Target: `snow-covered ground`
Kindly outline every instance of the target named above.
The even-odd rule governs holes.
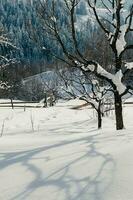
[[[126,129],[122,131],[115,131],[113,112],[108,119],[106,116],[103,120],[103,130],[97,130],[97,125],[94,111],[88,107],[78,110],[70,109],[75,105],[82,104],[78,101],[70,101],[66,103],[58,103],[55,107],[45,108],[32,108],[24,110],[16,108],[15,110],[4,108],[0,108],[0,133],[3,134],[0,140],[0,200],[133,200],[133,192],[132,188],[133,184],[133,105],[126,105],[124,108],[124,116]]]

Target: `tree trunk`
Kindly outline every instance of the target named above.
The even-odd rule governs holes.
[[[102,126],[102,115],[100,110],[97,111],[98,117],[98,128],[99,130]]]
[[[123,129],[124,127],[123,119],[122,106],[122,101],[121,97],[118,92],[117,90],[114,94],[114,98],[115,102],[114,101],[115,105],[115,110],[116,124],[116,129],[119,130]]]
[[[11,97],[11,103],[12,109],[14,109],[13,100]]]

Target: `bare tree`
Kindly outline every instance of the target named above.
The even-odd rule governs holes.
[[[44,1],[40,0],[40,7],[38,7],[38,12],[42,19],[43,23],[43,28],[48,34],[51,38],[51,40],[56,40],[60,46],[63,52],[63,56],[58,56],[54,54],[56,58],[57,58],[68,64],[70,66],[76,67],[81,69],[85,72],[89,72],[94,73],[96,77],[105,80],[110,84],[113,89],[114,97],[115,110],[116,122],[116,128],[117,130],[125,128],[124,127],[122,109],[122,97],[129,91],[130,87],[124,84],[123,80],[126,75],[133,67],[133,63],[123,63],[123,57],[125,53],[129,50],[133,49],[133,44],[128,44],[126,41],[126,37],[129,33],[133,31],[132,25],[133,11],[133,4],[131,5],[130,10],[127,11],[125,15],[123,15],[125,4],[123,0],[115,0],[109,1],[99,0],[101,1],[93,0],[87,0],[90,12],[92,12],[95,18],[95,22],[99,25],[101,29],[106,36],[106,38],[112,50],[114,63],[112,72],[105,69],[97,62],[84,55],[84,53],[80,51],[78,42],[77,37],[77,25],[75,22],[75,14],[77,6],[80,2],[80,0],[67,0],[59,1],[51,0],[51,3],[47,0]],[[69,36],[66,36],[65,30],[61,23],[61,19],[58,15],[59,2],[62,6],[62,13],[67,16],[67,26],[65,27],[69,33]],[[105,16],[104,19],[99,13],[99,1],[104,6],[105,12],[108,17]],[[71,43],[71,48],[68,47],[66,41]]]
[[[59,72],[58,74],[60,75],[61,79],[61,85],[63,93],[62,96],[63,98],[68,99],[79,98],[77,99],[83,100],[94,108],[97,114],[98,129],[100,129],[102,126],[102,116],[104,116],[104,112],[106,112],[107,111],[105,105],[104,105],[107,100],[110,93],[108,95],[107,93],[111,91],[111,87],[110,89],[107,85],[103,87],[99,80],[94,77],[95,76],[90,76],[90,78],[80,71],[78,70],[75,71],[65,70]]]

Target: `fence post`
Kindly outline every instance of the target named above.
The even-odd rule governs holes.
[[[11,97],[11,103],[12,109],[14,109],[13,100]]]

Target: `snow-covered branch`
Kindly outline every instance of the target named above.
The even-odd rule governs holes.
[[[133,62],[127,62],[125,65],[126,68],[129,69],[133,69]]]
[[[99,64],[93,61],[94,62],[87,65],[88,66],[81,65],[82,70],[87,71],[89,71],[93,72],[98,76],[105,78],[105,79],[110,81],[114,86],[116,86],[117,89],[120,95],[121,95],[125,92],[126,88],[126,87],[122,82],[123,74],[121,69],[114,74],[110,73],[107,71]]]
[[[10,42],[8,38],[3,36],[2,34],[0,37],[0,45],[7,46],[9,46],[15,49],[17,49],[17,47]]]

